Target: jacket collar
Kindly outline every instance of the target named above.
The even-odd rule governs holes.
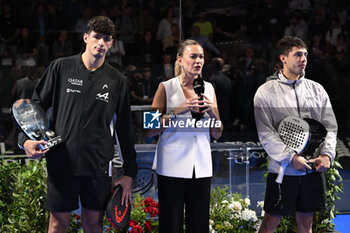
[[[285,84],[289,85],[291,84],[295,84],[293,83],[297,84],[301,83],[305,78],[305,76],[300,77],[298,80],[290,80],[286,78],[283,74],[281,70],[279,72],[278,70],[277,77],[278,81]]]

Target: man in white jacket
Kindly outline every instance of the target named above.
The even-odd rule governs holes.
[[[283,216],[295,214],[299,233],[312,232],[312,224],[314,212],[325,209],[326,199],[326,184],[324,172],[329,168],[335,156],[337,125],[328,95],[320,84],[305,78],[305,70],[307,63],[307,45],[300,38],[287,36],[281,39],[277,45],[279,57],[283,65],[283,69],[268,77],[267,82],[259,87],[254,98],[254,111],[259,139],[268,155],[268,173],[264,207],[265,213],[259,233],[273,232]],[[316,159],[308,160],[315,163],[316,168],[315,172],[307,163],[307,160],[285,145],[279,136],[277,129],[280,122],[288,116],[294,116],[302,118],[311,118],[320,122],[328,130],[324,141],[317,150],[319,155]],[[280,170],[284,174],[282,182],[275,181]]]

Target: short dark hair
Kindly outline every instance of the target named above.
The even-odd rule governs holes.
[[[288,36],[283,38],[277,43],[277,47],[278,55],[288,55],[288,54],[292,49],[293,47],[302,48],[306,48],[307,50],[307,46],[305,42],[304,41],[297,37]]]
[[[111,36],[115,36],[115,26],[112,20],[109,18],[105,16],[97,16],[88,21],[87,30],[88,35],[91,31],[93,31],[99,34],[107,35]]]
[[[210,68],[211,72],[216,73],[220,71],[222,71],[224,63],[223,59],[218,57],[216,57],[212,59],[210,63]]]

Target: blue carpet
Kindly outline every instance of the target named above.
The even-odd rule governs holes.
[[[335,230],[342,233],[350,233],[350,229],[349,225],[350,219],[350,215],[348,214],[344,215],[337,215],[335,219],[333,221],[335,225]]]

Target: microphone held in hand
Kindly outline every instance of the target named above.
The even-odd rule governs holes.
[[[193,80],[193,86],[195,93],[201,98],[198,100],[202,101],[203,100],[203,96],[200,94],[204,93],[205,87],[204,88],[204,83],[203,79],[199,76],[197,78]],[[192,117],[196,119],[196,122],[204,117],[204,114],[202,113],[190,112],[192,113]],[[202,108],[200,108],[199,111],[202,111],[206,108],[204,107]],[[199,105],[203,105],[203,103],[202,103]]]

